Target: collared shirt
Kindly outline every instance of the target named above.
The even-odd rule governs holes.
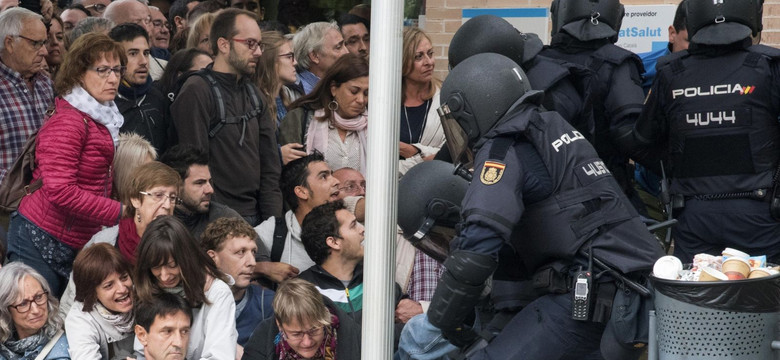
[[[304,70],[298,74],[300,80],[304,90],[304,94],[310,94],[314,88],[317,84],[319,82],[320,78],[308,70]]]
[[[30,136],[41,127],[45,117],[45,112],[55,99],[52,81],[42,71],[32,76],[32,91],[19,72],[13,70],[0,61],[0,182],[18,156]]]

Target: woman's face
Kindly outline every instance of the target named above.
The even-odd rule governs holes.
[[[175,205],[175,201],[170,197],[178,197],[177,188],[172,186],[156,186],[144,191],[145,194],[134,194],[130,201],[136,210],[136,223],[144,227],[159,216],[172,215]],[[140,221],[137,219],[140,214]]]
[[[96,290],[97,296],[97,300],[107,309],[116,313],[127,313],[133,309],[133,298],[132,294],[133,282],[128,273],[121,274],[114,272],[103,280],[98,286]]]
[[[180,268],[174,259],[170,258],[165,264],[161,264],[152,268],[151,270],[153,274],[157,281],[158,286],[162,288],[172,288],[178,286],[181,280],[181,275]]]
[[[295,67],[297,65],[297,61],[295,60],[290,41],[285,41],[279,48],[279,49],[276,61],[276,71],[283,84],[291,84],[297,82],[297,75]]]
[[[415,50],[413,66],[411,73],[407,77],[408,79],[416,82],[425,83],[432,81],[435,62],[434,52],[431,43],[427,38],[423,37]]]
[[[204,68],[208,65],[213,61],[211,57],[207,56],[208,55],[199,54],[193,58],[192,65],[190,69],[187,70],[190,71],[198,71]]]
[[[120,81],[122,75],[120,71],[121,65],[119,59],[113,55],[109,58],[103,57],[88,68],[82,76],[81,82],[84,89],[94,98],[100,103],[111,101],[115,98]],[[117,71],[109,70],[112,69]]]
[[[209,54],[213,55],[212,52],[210,40],[209,38],[210,28],[208,28],[201,32],[198,38],[198,43],[197,48],[204,51]]]
[[[337,113],[344,118],[353,118],[359,115],[365,111],[368,101],[368,94],[369,78],[366,76],[350,80],[338,86],[333,84],[331,87],[331,93],[338,105]]]
[[[297,320],[293,320],[288,324],[284,324],[280,325],[277,321],[277,326],[284,332],[284,336],[291,348],[304,358],[313,358],[317,351],[321,345],[324,338],[324,327],[319,324],[313,325],[315,322],[305,321],[301,325]]]
[[[47,50],[48,54],[45,58],[49,66],[57,66],[61,64],[65,52],[64,47],[64,36],[63,29],[59,21],[54,20],[51,23],[48,34],[48,41]]]
[[[30,276],[26,276],[19,282],[20,290],[20,295],[9,309],[13,323],[20,339],[28,337],[37,333],[46,323],[48,319],[48,298],[41,285],[37,280]],[[43,303],[41,306],[35,300]]]

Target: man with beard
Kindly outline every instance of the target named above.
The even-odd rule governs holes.
[[[122,78],[115,101],[124,118],[124,123],[120,129],[121,132],[133,132],[139,134],[151,143],[158,153],[165,152],[170,143],[169,139],[172,132],[170,119],[167,107],[168,101],[158,89],[152,86],[153,82],[152,78],[149,74],[149,61],[150,55],[149,39],[147,31],[139,25],[132,23],[125,23],[115,27],[109,32],[109,36],[123,47],[127,60],[126,70]]]
[[[267,118],[269,114],[258,89],[251,79],[263,48],[261,32],[252,13],[237,9],[225,9],[215,17],[210,34],[211,44],[215,59],[211,65],[187,79],[170,108],[181,144],[192,144],[208,153],[215,186],[214,191],[218,199],[236,211],[253,227],[269,216],[280,216],[282,212],[282,196],[279,188],[280,164],[273,120]]]

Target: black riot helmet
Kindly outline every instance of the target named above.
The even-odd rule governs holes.
[[[454,35],[449,47],[448,57],[450,68],[453,68],[468,57],[482,53],[495,53],[503,55],[513,60],[519,64],[523,64],[523,54],[525,46],[525,35],[504,19],[493,15],[480,15],[470,19],[463,24]]]
[[[528,79],[518,64],[505,56],[493,53],[481,53],[467,58],[451,70],[440,91],[441,106],[439,112],[450,152],[454,161],[464,163],[460,157],[466,149],[470,149],[497,124],[515,102],[531,89]]]
[[[614,44],[617,40],[625,11],[624,7],[619,0],[553,0],[551,7],[552,35],[563,31],[581,41],[588,41],[600,39],[610,39]]]
[[[763,0],[688,0],[686,7],[686,24],[690,41],[694,43],[708,45],[724,45],[743,40],[751,36],[756,36],[762,29],[762,12]]]
[[[454,228],[460,220],[460,205],[470,184],[459,176],[453,174],[454,165],[441,161],[435,160],[421,163],[410,169],[401,179],[398,186],[398,224],[402,230],[405,238],[418,248],[431,257],[439,261],[445,261],[449,248],[449,242],[455,234]]]

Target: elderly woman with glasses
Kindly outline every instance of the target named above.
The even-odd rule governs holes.
[[[8,237],[9,260],[22,262],[37,270],[47,281],[54,296],[59,297],[64,290],[76,254],[102,226],[113,226],[119,222],[122,209],[121,203],[110,198],[112,190],[112,164],[120,128],[124,121],[113,100],[116,95],[126,61],[123,49],[106,35],[91,33],[83,36],[74,42],[55,79],[55,92],[60,95],[55,100],[54,112],[38,132],[35,148],[35,169],[28,190],[30,194],[23,197],[17,212],[11,220]]]
[[[151,161],[134,168],[134,175],[130,182],[123,184],[124,189],[119,189],[120,199],[125,206],[125,213],[119,225],[107,228],[94,235],[84,247],[84,249],[99,243],[107,243],[119,249],[123,258],[133,265],[136,263],[136,250],[147,227],[157,217],[168,215],[172,215],[178,199],[178,193],[181,181],[179,174],[168,166],[157,161]],[[72,305],[76,292],[74,281],[72,277],[62,298],[61,310],[64,316]]]
[[[42,355],[42,359],[50,360],[55,359],[70,359],[67,340],[63,333],[63,323],[57,312],[58,303],[55,297],[51,295],[48,285],[43,277],[29,266],[16,262],[8,265],[0,269],[0,359],[16,360],[21,359],[33,359]]]
[[[293,278],[281,283],[276,292],[273,302],[274,318],[266,320],[259,325],[246,344],[242,359],[359,359],[361,352],[361,334],[360,325],[355,322],[328,298],[320,294],[313,284],[301,279]]]

